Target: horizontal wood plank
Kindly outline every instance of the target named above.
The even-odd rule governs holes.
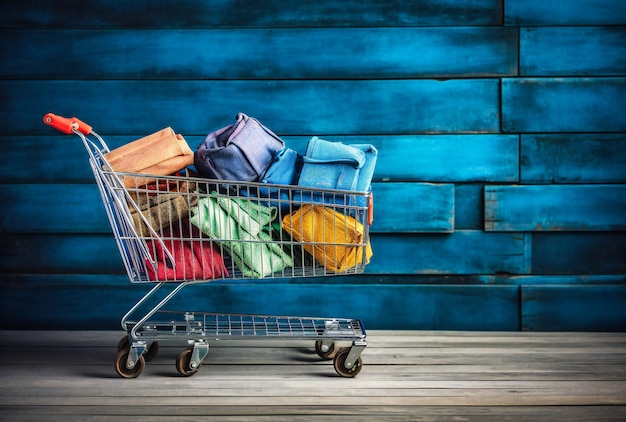
[[[271,27],[384,26],[437,26],[460,25],[500,25],[502,21],[503,0],[437,0],[426,2],[401,2],[390,8],[388,4],[373,0],[348,0],[340,3],[305,0],[297,2],[284,2],[279,5],[273,0],[256,0],[254,6],[243,7],[235,0],[224,0],[207,3],[188,0],[173,2],[165,0],[137,0],[130,3],[121,3],[112,8],[106,0],[91,1],[87,4],[77,4],[71,0],[62,0],[53,4],[39,0],[29,0],[18,5],[7,4],[0,19],[0,27],[21,28],[43,27],[49,28],[142,28]]]
[[[455,224],[455,229],[460,230],[484,230],[483,216],[484,202],[484,185],[480,184],[469,184],[456,184],[454,194],[455,214],[454,218]]]
[[[400,183],[373,183],[372,190],[374,195],[375,219],[371,227],[372,232],[402,233],[411,232],[454,232],[454,218],[455,214],[454,201],[454,184]]]
[[[0,122],[7,135],[50,134],[54,130],[43,124],[42,118],[47,112],[68,116],[76,116],[92,125],[95,131],[103,135],[134,134],[142,136],[168,126],[185,135],[201,135],[233,123],[237,112],[244,112],[259,119],[274,131],[283,135],[303,134],[403,134],[420,132],[445,133],[497,132],[499,128],[499,81],[494,79],[437,80],[288,81],[0,81],[3,101],[0,105]],[[215,107],[216,100],[221,107]]]
[[[97,186],[93,184],[12,184],[0,185],[0,222],[5,233],[112,233]],[[371,228],[372,232],[451,232],[454,228],[454,184],[404,183],[374,183],[372,189],[376,197],[376,219]]]
[[[574,274],[582,275],[597,274],[626,274],[626,234],[622,232],[555,233],[537,232],[532,234],[532,270],[534,274],[559,274],[563,275]]]
[[[485,230],[492,231],[595,231],[626,230],[626,185],[539,185],[519,186],[485,186]]]
[[[626,115],[615,111],[626,109],[626,78],[612,78],[592,77],[590,78],[536,78],[502,79],[502,130],[507,133],[548,132],[626,132]]]
[[[371,79],[443,77],[462,76],[513,76],[517,75],[518,41],[517,29],[502,27],[446,27],[442,28],[324,28],[212,30],[128,30],[124,31],[72,30],[0,31],[0,38],[10,38],[13,42],[0,46],[0,54],[12,58],[0,63],[0,79],[61,79],[65,80],[156,79]]]
[[[620,1],[610,0],[555,0],[547,2],[540,0],[506,0],[504,12],[504,21],[506,25],[552,26],[567,25],[621,25],[626,24],[626,4]]]
[[[362,354],[364,368],[355,380],[343,380],[334,374],[331,363],[318,360],[311,342],[291,341],[268,342],[262,339],[239,342],[211,342],[211,349],[199,372],[192,377],[178,377],[173,360],[184,345],[162,346],[137,380],[122,380],[117,377],[112,365],[121,331],[53,331],[31,330],[0,332],[0,374],[5,382],[0,387],[0,414],[3,419],[65,421],[69,419],[162,421],[169,420],[291,420],[332,419],[369,421],[426,419],[432,421],[459,419],[487,421],[515,420],[622,421],[626,413],[623,377],[625,372],[624,333],[535,333],[432,331],[389,331],[371,330],[368,334],[369,345]],[[32,361],[37,361],[35,372]]]
[[[449,234],[423,234],[407,235],[375,234],[372,238],[375,256],[365,271],[370,274],[490,274],[499,272],[525,274],[529,272],[529,260],[530,243],[525,234],[496,233],[468,230],[457,230]]]
[[[520,34],[520,76],[624,76],[626,66],[626,27],[536,27],[532,28],[522,28]]]
[[[487,233],[480,231],[457,231],[447,234],[426,233],[404,234],[371,233],[371,242],[374,255],[366,270],[366,274],[487,274],[499,272],[522,274],[528,273],[530,243],[523,233]],[[0,252],[6,258],[0,262],[0,270],[5,273],[102,274],[125,274],[119,252],[112,234],[75,233],[71,234],[1,234]]]
[[[626,183],[626,138],[620,134],[555,134],[551,135],[521,135],[520,181],[525,184],[539,183]]]
[[[361,135],[326,135],[323,139],[351,144],[372,144],[379,150],[374,177],[378,181],[461,182],[514,182],[519,180],[519,140],[517,135],[391,135],[383,136]],[[39,136],[0,136],[0,144],[5,152],[0,157],[0,180],[12,183],[92,183],[93,177],[87,161],[87,155],[78,137],[50,133]],[[113,149],[159,129],[155,126],[149,129],[142,135],[119,135],[105,136],[106,143]],[[289,147],[304,155],[310,136],[281,136]],[[206,135],[189,135],[182,133],[188,144],[194,151]],[[35,151],[50,148],[53,152],[35,160]],[[207,127],[206,132],[219,129],[221,123],[215,123],[212,128]],[[280,119],[269,123],[278,124]]]
[[[189,287],[180,291],[164,309],[204,312],[351,318],[359,318],[367,329],[406,329],[519,330],[518,306],[518,286],[409,285],[273,284],[256,283],[211,283]],[[152,286],[107,284],[103,285],[39,284],[32,278],[30,282],[8,288],[6,280],[1,282],[6,292],[1,299],[1,329],[116,329],[123,314]],[[163,296],[157,296],[147,304],[155,305]]]
[[[517,135],[416,135],[412,136],[381,137],[372,140],[377,145],[379,152],[376,171],[377,178],[387,181],[395,181],[464,182],[482,181],[489,182],[501,181],[506,182],[514,182],[519,180],[519,140]]]
[[[609,331],[626,331],[626,308],[624,304],[626,300],[626,285],[593,286],[524,286],[521,291],[522,297],[522,330],[539,330],[592,331],[596,330]]]

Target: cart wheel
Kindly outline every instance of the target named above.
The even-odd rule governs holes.
[[[127,350],[127,352],[130,348],[130,342],[128,338],[128,336],[125,336],[120,339],[120,340],[117,347],[118,352],[122,351],[123,350]]]
[[[191,376],[198,372],[201,365],[201,363],[195,368],[190,367],[193,350],[193,348],[187,348],[181,352],[178,356],[176,360],[176,368],[181,375],[186,376]]]
[[[144,356],[140,356],[134,367],[130,369],[126,367],[126,362],[129,354],[129,350],[123,350],[119,352],[115,361],[115,368],[117,372],[121,377],[126,378],[135,378],[139,376],[142,372],[145,366],[145,361],[143,357]]]
[[[151,343],[149,347],[146,349],[142,355],[145,361],[148,362],[155,358],[159,350],[159,345],[157,341]]]
[[[360,356],[356,360],[352,368],[347,368],[344,366],[350,350],[349,348],[342,348],[335,355],[333,364],[336,371],[340,376],[348,378],[352,378],[356,376],[360,371],[362,366],[362,360]]]
[[[323,341],[319,340],[315,342],[315,349],[317,354],[322,358],[326,360],[328,360],[333,359],[333,358],[335,354],[335,347],[333,342],[327,352],[322,351],[322,342]]]

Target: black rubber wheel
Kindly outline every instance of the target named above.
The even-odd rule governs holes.
[[[155,358],[158,353],[159,349],[159,343],[155,341],[150,344],[145,350],[142,355],[143,356],[145,361],[148,362]]]
[[[352,378],[356,376],[360,371],[362,367],[362,360],[360,356],[357,359],[352,367],[348,369],[344,365],[350,351],[350,348],[341,348],[335,355],[333,364],[336,371],[340,376],[348,378]]]
[[[322,342],[323,341],[319,340],[315,342],[315,349],[317,354],[322,358],[326,360],[332,360],[335,354],[335,348],[334,343],[332,343],[328,351],[324,352],[321,347],[322,347]]]
[[[117,349],[118,351],[119,352],[123,350],[130,350],[130,341],[128,337],[129,336],[123,336],[118,343]]]
[[[200,368],[201,363],[195,368],[190,368],[191,359],[193,351],[193,348],[187,348],[180,353],[176,359],[176,368],[181,375],[186,376],[191,376],[198,372]]]
[[[129,353],[126,349],[119,352],[115,361],[115,368],[117,372],[121,377],[126,378],[135,378],[139,376],[142,372],[145,366],[145,361],[143,357],[144,356],[140,356],[134,367],[130,369],[126,367],[126,363]]]

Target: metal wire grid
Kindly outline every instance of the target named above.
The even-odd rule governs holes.
[[[193,336],[218,339],[255,337],[309,339],[322,339],[327,338],[352,340],[356,338],[365,338],[366,334],[359,320],[351,319],[284,316],[273,316],[242,314],[230,314],[195,312],[184,312],[163,310],[157,313],[162,317],[167,316],[171,317],[175,315],[176,319],[171,318],[160,322],[151,322],[140,329],[138,335],[145,337]]]

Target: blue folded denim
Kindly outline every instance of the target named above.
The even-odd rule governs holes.
[[[211,133],[205,139],[198,147],[194,155],[194,162],[196,169],[200,175],[213,179],[237,181],[258,181],[262,179],[272,162],[275,153],[284,148],[285,144],[279,137],[257,120],[239,112],[235,123]]]
[[[291,205],[290,205],[292,186],[297,184],[298,178],[302,164],[302,156],[295,151],[287,147],[274,154],[273,160],[263,178],[260,182],[271,186],[241,186],[235,194],[243,196],[267,199],[260,202],[265,206],[278,208],[281,216],[291,212]]]
[[[303,164],[298,181],[298,186],[321,189],[354,191],[360,193],[369,192],[377,157],[377,150],[373,145],[365,144],[357,144],[347,145],[340,142],[331,142],[314,137],[309,141],[303,160]],[[364,206],[365,202],[365,196],[359,196],[349,195],[347,199],[345,195],[331,193],[325,194],[313,192],[303,191],[298,194],[296,199],[305,202],[318,202]]]

